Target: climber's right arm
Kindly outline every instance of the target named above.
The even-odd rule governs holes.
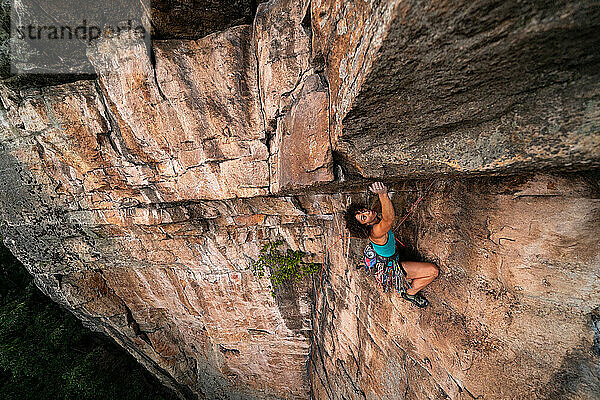
[[[372,236],[374,239],[385,236],[392,227],[395,220],[395,214],[394,210],[393,205],[388,195],[387,190],[384,184],[380,182],[377,182],[371,185],[371,190],[378,194],[379,198],[382,208],[382,220],[378,224],[374,225],[372,232]]]

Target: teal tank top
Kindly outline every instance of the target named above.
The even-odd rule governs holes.
[[[373,248],[378,255],[385,257],[391,257],[395,252],[395,238],[392,230],[388,230],[388,236],[387,241],[384,245],[380,245],[376,244],[371,241]]]

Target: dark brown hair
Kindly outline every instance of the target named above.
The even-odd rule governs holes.
[[[345,224],[346,222],[346,228],[350,231],[351,235],[356,237],[363,238],[368,238],[370,234],[372,227],[368,225],[362,224],[356,219],[356,214],[357,214],[366,209],[369,209],[364,204],[356,203],[352,203],[347,209],[344,214]]]

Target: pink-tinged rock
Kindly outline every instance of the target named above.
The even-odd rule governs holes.
[[[263,214],[254,214],[256,215],[234,217],[234,220],[237,225],[255,225],[263,223],[265,219],[265,215]]]
[[[176,142],[179,147],[185,144],[204,149],[209,157],[214,153],[220,153],[222,147],[227,149],[227,145],[240,147],[256,144],[257,140],[264,138],[257,83],[255,51],[249,26],[241,26],[194,41],[178,40],[154,41],[153,46],[156,53],[156,80],[159,88],[176,113],[183,128],[183,132]],[[239,149],[230,155],[239,154]]]
[[[349,2],[338,0],[320,0],[311,2],[311,11],[313,38],[313,58],[322,60],[329,87],[329,93],[331,97],[331,135],[334,146],[342,132],[342,120],[350,109],[354,99],[360,92],[362,84],[370,70],[379,49],[388,31],[396,8],[401,2],[397,0],[377,2],[372,2],[364,0]]]
[[[334,223],[326,234],[332,271],[327,271],[314,322],[335,321],[333,330],[316,330],[318,354],[313,360],[313,390],[316,398],[326,398],[333,393],[350,398],[358,386],[366,398],[393,398],[395,393],[407,393],[406,397],[424,399],[478,397],[497,399],[512,398],[592,398],[599,384],[591,372],[599,359],[593,350],[600,303],[598,279],[590,278],[598,274],[600,250],[592,244],[600,228],[597,216],[600,206],[593,173],[582,176],[539,176],[440,183],[426,197],[407,222],[394,231],[405,244],[417,246],[423,259],[434,262],[441,268],[440,276],[422,292],[431,304],[427,309],[419,309],[392,293],[384,293],[372,277],[353,267],[361,261],[364,242],[354,239],[337,240],[345,230]],[[411,194],[405,187],[403,193],[394,197],[398,213],[403,200],[408,206],[423,193],[418,190]],[[560,376],[571,376],[568,384]],[[540,385],[527,385],[534,380]]]
[[[264,130],[256,80],[256,61],[249,27],[239,27],[195,41],[158,41],[154,43],[156,66],[152,65],[143,43],[116,38],[98,43],[88,54],[97,69],[105,101],[117,125],[115,142],[122,157],[136,163],[152,165],[158,175],[136,176],[136,183],[147,184],[156,191],[155,195],[165,201],[174,201],[186,199],[218,199],[255,196],[268,193],[268,153],[264,142]]]
[[[311,66],[312,54],[312,33],[309,2],[284,0],[260,4],[254,24],[254,31],[259,69],[260,92],[266,123],[266,128],[273,137],[270,140],[270,190],[275,193],[322,182],[333,181],[331,145],[329,138],[329,100],[328,89],[323,77]]]
[[[335,149],[361,172],[381,180],[407,172],[404,166],[438,154],[442,169],[419,167],[414,173],[481,168],[479,172],[494,173],[505,167],[547,168],[550,160],[591,166],[597,154],[596,53],[584,51],[598,15],[587,2],[568,3],[561,14],[542,20],[534,14],[511,13],[517,3],[503,3],[487,13],[486,3],[417,5],[409,2],[273,1],[260,5],[256,23],[193,41],[156,41],[154,63],[137,43],[103,42],[90,54],[101,78],[36,89],[12,90],[0,84],[0,229],[7,245],[35,276],[37,285],[95,329],[109,334],[166,383],[176,382],[199,397],[300,399],[315,398],[486,398],[593,398],[597,392],[598,273],[598,191],[596,174],[529,176],[456,181],[435,185],[414,214],[395,233],[441,267],[441,275],[425,292],[432,307],[419,311],[394,294],[385,293],[355,266],[360,262],[363,242],[347,235],[341,215],[350,198],[366,201],[364,189],[351,182],[334,187],[341,193],[298,196],[265,196],[271,192],[306,188],[307,192],[332,179],[330,135]],[[446,80],[479,64],[453,58],[455,53],[481,55],[517,43],[527,57],[542,48],[560,53],[538,71],[545,79],[514,86],[528,71],[496,81],[535,101],[513,104],[543,111],[538,114],[522,109],[507,120],[498,106],[522,97],[479,96],[452,104],[471,89],[459,85],[476,81],[488,89],[487,68],[468,79]],[[264,244],[282,238],[289,247],[307,252],[306,261],[326,262],[316,279],[282,287],[272,299],[268,278],[256,278],[246,268]],[[465,30],[498,20],[499,24],[461,49],[461,39],[443,43],[457,48],[431,56],[444,35],[478,36]],[[405,181],[393,186],[396,211],[420,197],[426,184]],[[372,135],[398,123],[397,115],[410,116],[400,149],[394,131]],[[493,120],[483,129],[460,135],[488,117],[488,105],[508,131],[497,130]],[[433,153],[428,137],[412,136],[415,126],[432,128],[433,141],[449,151]],[[520,142],[537,155],[507,154],[502,144]],[[478,154],[476,158],[458,158],[454,145]],[[511,35],[504,22],[524,21]],[[310,293],[318,295],[312,323]],[[429,93],[453,95],[432,103]],[[439,135],[437,121],[455,140]],[[429,92],[431,70],[438,90]],[[505,57],[491,69],[503,71]],[[494,156],[477,165],[485,151]],[[406,69],[396,63],[409,57]],[[521,116],[537,116],[522,124]]]
[[[296,103],[292,105],[288,113],[283,117],[278,125],[276,139],[280,140],[277,166],[275,170],[278,174],[274,191],[289,189],[312,185],[333,180],[332,168],[333,164],[328,130],[329,126],[328,96],[326,88],[322,86],[319,76],[311,75],[305,81]]]
[[[253,26],[258,66],[260,94],[267,126],[274,124],[277,117],[286,111],[284,107],[291,93],[301,82],[310,69],[311,45],[310,27],[303,26],[302,22],[306,15],[310,2],[303,0],[298,1],[290,0],[278,0],[259,4]]]

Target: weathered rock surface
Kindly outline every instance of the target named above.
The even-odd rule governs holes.
[[[315,330],[312,382],[315,398],[378,399],[453,399],[488,398],[595,399],[600,383],[598,345],[599,294],[600,251],[596,245],[600,224],[600,193],[596,174],[583,176],[539,176],[502,179],[484,179],[459,182],[440,180],[411,219],[396,230],[402,241],[417,248],[424,259],[435,262],[442,273],[424,292],[432,304],[426,310],[419,310],[396,295],[382,292],[373,279],[354,267],[361,259],[362,243],[346,238],[334,245],[344,229],[335,223],[326,236],[331,247],[328,273],[325,277],[315,316]],[[406,187],[400,187],[393,199],[397,210],[406,202]],[[339,207],[343,207],[351,196],[337,196]]]
[[[373,36],[360,37],[355,48],[366,46],[369,50],[331,65],[329,73],[330,83],[338,81],[337,95],[332,94],[336,124],[343,120],[343,133],[334,147],[352,167],[369,177],[392,176],[402,177],[429,176],[440,173],[504,173],[553,167],[576,169],[598,167],[600,158],[598,136],[600,56],[596,50],[599,46],[600,8],[594,2],[538,1],[528,4],[482,0],[438,4],[416,1],[381,2],[369,15],[381,15],[385,37],[382,41],[377,30],[369,29]],[[367,29],[372,20],[358,19],[354,13],[340,11],[337,32],[352,38],[357,30]],[[325,38],[341,41],[332,31],[325,13]]]
[[[256,4],[264,0],[255,1],[245,0],[221,1],[212,0],[202,1],[178,0],[152,0],[151,4],[152,36],[157,39],[194,39],[238,25],[250,24],[256,11]]]
[[[335,0],[319,0],[311,2],[311,19],[313,31],[313,63],[323,70],[329,84],[331,100],[330,105],[332,142],[336,145],[342,133],[342,120],[348,113],[355,98],[360,93],[361,87],[367,75],[371,70],[376,54],[389,31],[394,12],[400,2],[399,0],[373,2],[362,0],[350,2]]]
[[[431,5],[393,1],[363,2],[273,0],[259,5],[253,25],[238,26],[197,40],[155,40],[151,53],[139,42],[116,38],[95,43],[88,54],[98,79],[37,88],[0,85],[0,229],[7,246],[21,259],[47,294],[70,309],[91,328],[106,332],[164,381],[186,398],[300,399],[313,398],[425,399],[592,398],[599,390],[600,256],[595,240],[600,231],[598,173],[598,100],[597,37],[590,34],[599,22],[597,7],[590,2],[524,5],[484,2]],[[410,174],[439,175],[430,193],[397,233],[443,271],[426,292],[433,305],[424,311],[412,308],[396,295],[381,293],[373,281],[355,268],[363,243],[345,238],[341,215],[349,200],[364,197],[364,177],[390,180],[398,213],[425,191],[426,183],[398,180]],[[292,248],[306,251],[314,262],[329,248],[322,276],[287,287],[271,298],[267,278],[257,279],[246,268],[264,243],[281,238]],[[514,172],[514,177],[445,180],[440,174],[496,174]],[[579,174],[528,174],[548,168],[590,170]]]
[[[271,137],[270,150],[271,191],[275,193],[289,189],[294,189],[333,180],[333,163],[329,133],[329,98],[327,84],[321,70],[315,69],[311,61],[312,53],[312,38],[310,2],[285,0],[268,2],[259,6],[254,25],[254,30],[256,41],[261,102],[263,109],[267,134]]]
[[[98,67],[99,82],[85,81],[39,89],[3,90],[3,204],[4,235],[12,239],[7,243],[36,276],[38,285],[96,329],[106,331],[183,394],[211,398],[226,397],[307,398],[307,364],[310,328],[308,287],[302,285],[273,301],[264,280],[255,279],[246,269],[248,258],[256,258],[261,243],[283,237],[290,244],[300,236],[306,240],[293,246],[316,253],[318,217],[308,218],[294,198],[256,198],[228,203],[197,201],[268,194],[268,155],[256,87],[256,61],[247,25],[197,41],[155,42],[156,62],[153,66],[142,44],[120,40],[99,43],[90,53],[90,60]],[[36,245],[24,245],[36,237]]]
[[[22,171],[23,162],[3,152],[3,164],[10,171],[3,175],[2,195],[3,223],[2,229],[6,242],[33,273],[39,286],[95,329],[104,331],[129,350],[168,384],[187,397],[212,398],[308,398],[306,361],[309,350],[310,304],[306,282],[272,299],[265,279],[259,280],[245,269],[249,258],[256,258],[261,243],[281,237],[296,247],[314,254],[320,246],[320,218],[331,219],[331,213],[307,217],[295,198],[256,198],[247,200],[198,202],[185,204],[155,203],[120,205],[103,202],[114,207],[98,210],[79,193],[46,194],[42,191],[55,186],[40,184],[43,170],[32,167]],[[67,190],[77,186],[77,180],[73,180]],[[35,146],[29,156],[36,157]],[[108,213],[111,221],[102,220]]]
[[[242,26],[195,41],[154,42],[156,63],[152,65],[142,42],[133,42],[126,39],[102,41],[90,53],[90,57],[99,74],[99,82],[108,107],[115,116],[114,128],[121,143],[118,151],[125,153],[132,163],[153,168],[142,178],[157,182],[154,197],[160,201],[175,201],[185,199],[216,199],[257,196],[268,193],[268,153],[265,145],[256,86],[256,65],[249,28]],[[152,179],[152,171],[161,178]]]

